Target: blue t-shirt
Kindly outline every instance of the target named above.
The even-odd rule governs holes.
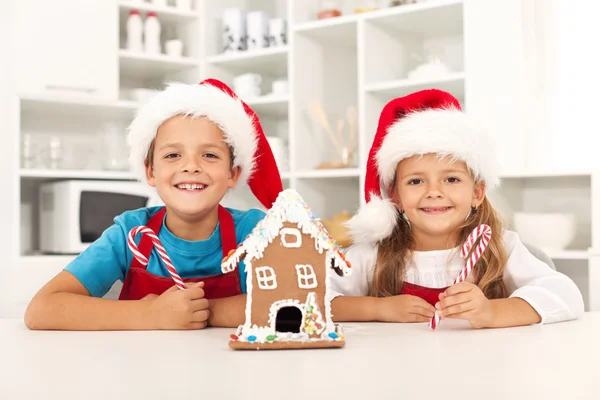
[[[92,244],[64,269],[71,273],[83,284],[93,297],[103,297],[117,280],[123,281],[129,269],[133,256],[127,244],[127,239],[130,229],[140,225],[146,225],[150,218],[162,207],[158,206],[125,212],[114,219],[115,224],[110,227]],[[158,235],[161,242],[181,278],[209,276],[221,273],[221,262],[223,258],[220,234],[218,223],[210,238],[202,241],[189,241],[178,238],[169,231],[163,219],[163,225]],[[236,244],[241,243],[250,233],[257,223],[265,217],[264,212],[254,209],[243,211],[227,208],[232,216],[236,233]],[[154,248],[147,267],[148,272],[160,276],[171,276]],[[246,294],[246,272],[242,261],[238,267],[241,283],[242,292]],[[135,243],[139,246],[141,236],[137,235]]]

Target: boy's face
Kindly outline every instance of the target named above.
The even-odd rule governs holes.
[[[404,211],[411,224],[411,229],[416,239],[426,240],[435,238],[440,239],[446,237],[453,241],[451,236],[459,234],[455,230],[464,222],[471,208],[479,206],[485,197],[485,185],[474,182],[472,175],[464,162],[460,161],[453,162],[450,158],[440,158],[435,154],[427,154],[423,156],[414,156],[403,160],[398,164],[396,172],[396,190],[394,194],[399,208]]]
[[[174,116],[163,123],[158,129],[154,144],[152,165],[146,165],[146,175],[149,185],[156,187],[158,194],[169,210],[185,220],[196,219],[213,210],[223,198],[229,188],[234,187],[239,177],[239,168],[232,169],[232,163],[229,146],[223,141],[223,133],[216,125],[205,118],[194,118],[179,116]]]

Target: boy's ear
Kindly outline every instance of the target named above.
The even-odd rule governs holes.
[[[230,176],[228,180],[228,188],[233,188],[237,183],[241,174],[241,169],[239,166],[231,169]]]
[[[152,187],[156,187],[156,181],[154,175],[153,168],[150,164],[148,160],[145,160],[146,179],[148,184]]]
[[[486,186],[484,182],[476,182],[474,186],[472,205],[472,208],[478,208],[483,202],[485,198],[486,190]]]

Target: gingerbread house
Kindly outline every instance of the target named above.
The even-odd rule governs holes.
[[[341,327],[332,321],[331,306],[332,296],[328,285],[332,274],[344,276],[351,274],[351,267],[337,245],[297,192],[288,189],[281,192],[272,207],[240,246],[222,262],[223,273],[234,271],[244,259],[247,276],[247,298],[244,322],[231,337],[230,348],[239,349],[317,348],[343,347],[345,342]]]

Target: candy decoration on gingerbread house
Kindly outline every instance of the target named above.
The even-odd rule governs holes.
[[[229,346],[234,349],[279,349],[344,347],[345,340],[340,326],[332,322],[331,305],[332,295],[329,288],[330,278],[334,273],[344,277],[351,273],[351,267],[335,242],[301,197],[292,188],[281,192],[272,207],[240,246],[222,261],[223,273],[232,272],[244,259],[247,276],[247,299],[245,313],[245,323],[238,328],[236,333],[231,335]]]

